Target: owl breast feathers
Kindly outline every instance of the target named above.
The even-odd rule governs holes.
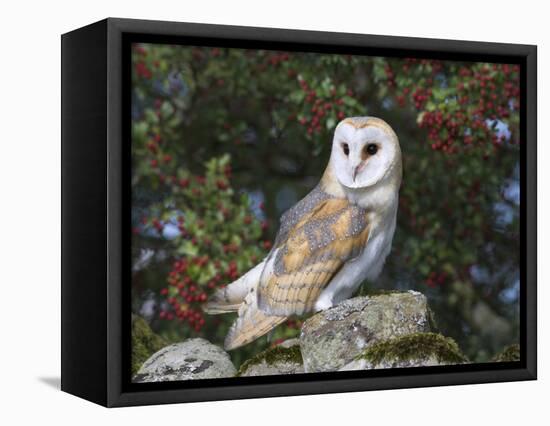
[[[282,216],[279,230],[273,248],[263,261],[239,279],[214,294],[205,307],[206,313],[215,314],[237,311],[239,315],[233,324],[225,340],[225,348],[229,350],[242,346],[265,334],[292,315],[299,315],[327,308],[351,296],[365,278],[377,277],[391,248],[397,208],[397,195],[401,177],[400,160],[395,164],[391,164],[395,171],[390,170],[374,184],[366,187],[345,188],[336,176],[343,171],[335,170],[339,163],[334,161],[334,142],[333,154],[321,181],[317,187]],[[352,178],[342,178],[355,180],[358,168],[366,168],[364,163],[352,157],[356,134],[348,132],[344,154],[350,158]],[[380,126],[379,119],[374,119],[373,125]],[[384,149],[384,144],[380,142],[380,149]]]

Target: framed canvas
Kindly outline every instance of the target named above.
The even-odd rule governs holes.
[[[536,46],[118,19],[108,19],[62,35],[62,390],[108,407],[536,379]]]

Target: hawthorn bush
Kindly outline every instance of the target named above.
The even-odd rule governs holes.
[[[519,69],[509,64],[462,63],[425,59],[373,57],[145,44],[133,46],[132,136],[133,310],[150,320],[152,328],[170,342],[197,335],[220,344],[235,315],[209,316],[202,312],[201,305],[215,289],[232,282],[268,253],[282,213],[314,187],[327,164],[334,128],[343,117],[358,115],[380,116],[393,126],[400,139],[405,166],[393,249],[380,280],[364,284],[362,291],[374,288],[414,289],[427,293],[442,332],[455,338],[472,360],[486,361],[502,347],[518,341],[519,245]],[[301,322],[297,317],[276,329],[273,341],[297,335]],[[266,346],[265,338],[231,353],[237,364]]]

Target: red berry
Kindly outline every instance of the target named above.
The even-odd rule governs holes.
[[[151,142],[146,145],[148,149],[151,153],[156,154],[157,152],[157,146],[156,144]]]
[[[216,183],[217,187],[221,190],[225,190],[227,189],[229,185],[224,180],[220,179],[218,179]]]
[[[160,232],[163,228],[163,226],[161,222],[156,218],[155,217],[152,221],[152,224],[155,229]]]

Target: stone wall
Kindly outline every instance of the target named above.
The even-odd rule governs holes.
[[[134,376],[134,380],[140,382],[182,380],[225,377],[294,374],[317,372],[412,367],[458,364],[469,362],[452,339],[439,334],[434,328],[432,315],[425,296],[417,291],[391,292],[349,299],[335,307],[313,315],[304,322],[299,338],[292,339],[265,350],[243,363],[237,372],[229,356],[223,349],[201,338],[189,339],[183,342],[166,346],[153,354],[146,360]],[[511,358],[502,356],[494,361]]]

